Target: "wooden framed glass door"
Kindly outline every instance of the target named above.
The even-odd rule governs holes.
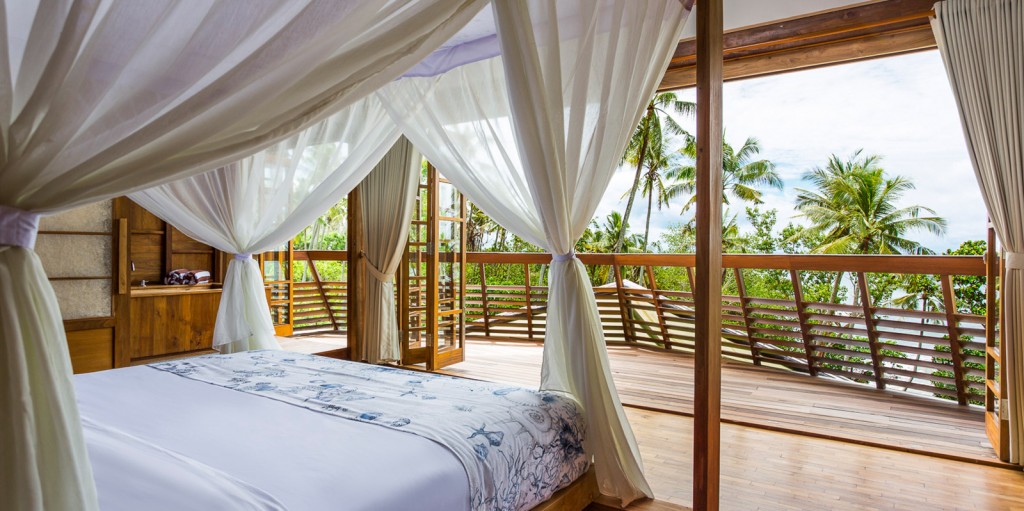
[[[464,308],[465,284],[465,262],[466,206],[464,197],[430,165],[426,166],[422,174],[406,252],[403,257],[399,288],[400,318],[403,318],[402,345],[403,365],[425,364],[428,370],[435,370],[464,360],[465,313]]]
[[[428,269],[430,262],[428,247],[431,240],[429,227],[430,221],[430,172],[428,168],[421,173],[410,228],[408,242],[399,273],[399,318],[401,323],[402,363],[406,365],[425,364],[429,356],[428,336],[430,332],[428,325],[428,312],[431,308],[428,304]]]
[[[433,309],[432,329],[430,339],[431,355],[426,364],[429,371],[464,361],[465,313],[464,309],[466,249],[465,245],[466,227],[466,202],[462,194],[449,182],[441,176],[431,167],[433,182],[432,192],[432,246],[437,248],[432,252],[432,263],[433,275],[428,280],[436,285],[431,286]]]
[[[264,277],[264,283],[268,290],[268,300],[276,336],[290,336],[293,332],[292,318],[293,314],[292,270],[293,252],[293,246],[291,240],[286,244],[278,249],[260,254],[259,259],[260,267]]]

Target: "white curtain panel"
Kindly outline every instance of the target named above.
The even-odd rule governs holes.
[[[401,137],[359,186],[365,245],[363,253],[366,271],[365,276],[366,287],[365,314],[357,358],[371,363],[396,362],[401,359],[400,334],[396,309],[394,279],[407,245],[409,231],[420,179],[422,156],[405,137]]]
[[[191,237],[236,256],[229,262],[214,331],[214,347],[224,353],[250,350],[279,348],[274,333],[260,269],[251,255],[277,248],[285,244],[358,185],[401,134],[378,99],[371,95],[338,113],[254,155],[214,171],[130,194],[129,198]]]
[[[1007,380],[1009,395],[1003,403],[1009,411],[1011,463],[1024,463],[1024,4],[1018,0],[947,0],[936,4],[932,25],[959,110],[969,152],[988,212],[999,240],[1006,252],[1006,274],[1002,284],[1004,330],[1002,336],[1007,357],[1007,367],[1002,368],[1002,376]]]
[[[594,213],[621,158],[629,136],[659,82],[678,41],[688,12],[678,0],[644,1],[512,1],[492,3],[502,56],[466,64],[437,76],[405,77],[378,92],[405,134],[469,199],[513,233],[554,253],[550,276],[542,388],[574,394],[588,411],[588,449],[594,456],[601,493],[619,498],[623,504],[652,493],[643,475],[639,452],[612,381],[600,319],[587,273],[572,251]]]
[[[427,0],[383,3],[375,0],[325,1],[234,1],[98,0],[94,2],[7,0],[0,2],[0,222],[0,422],[0,507],[23,510],[62,509],[95,510],[97,503],[71,383],[70,360],[57,302],[33,247],[40,213],[51,213],[174,180],[239,159],[320,120],[405,72],[453,35],[479,11],[485,0]]]

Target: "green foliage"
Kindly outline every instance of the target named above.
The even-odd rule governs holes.
[[[932,375],[951,379],[955,378],[955,373],[952,369],[953,363],[953,358],[935,357],[932,362],[950,366],[951,370],[933,370]],[[945,382],[931,381],[934,387],[949,391],[948,393],[935,393],[934,396],[949,400],[956,400],[956,386]],[[984,389],[968,387],[968,403],[978,405],[984,405]],[[984,351],[966,348],[963,351],[964,356],[979,357],[984,357]],[[980,375],[965,374],[964,378],[967,382],[984,383],[984,377]],[[984,371],[984,364],[980,363],[967,361],[963,365],[969,369]],[[939,352],[951,353],[950,345],[943,344],[935,344],[934,349]],[[948,340],[948,336],[942,337]]]
[[[982,315],[986,314],[986,279],[982,276],[954,276],[953,285],[957,303],[957,307],[960,312]],[[946,250],[945,255],[985,255],[988,246],[984,240],[971,240],[963,242],[957,249]]]
[[[686,134],[685,130],[678,124],[671,114],[684,115],[694,115],[696,111],[695,103],[679,100],[674,93],[661,93],[654,96],[649,103],[645,114],[631,136],[621,162],[628,163],[636,167],[633,183],[628,192],[628,199],[622,221],[628,224],[636,195],[643,179],[643,196],[648,197],[648,207],[645,234],[643,240],[644,249],[647,250],[651,212],[656,192],[659,209],[671,199],[666,192],[667,187],[662,177],[662,172],[667,171],[671,165],[671,154],[675,151],[667,147],[671,137]],[[626,232],[623,232],[611,242],[612,252],[621,252],[624,245]],[[645,164],[649,171],[643,171]]]
[[[901,176],[889,178],[879,165],[881,158],[875,155],[861,157],[861,151],[857,151],[847,161],[842,161],[833,153],[826,167],[817,167],[804,174],[804,179],[813,185],[814,189],[797,189],[796,209],[812,223],[802,234],[820,236],[822,243],[813,249],[815,253],[836,254],[925,254],[933,252],[905,235],[909,232],[923,230],[936,234],[944,234],[946,221],[938,216],[922,216],[922,213],[935,214],[930,208],[917,205],[899,208],[895,206],[906,192],[914,188],[913,182]]]
[[[293,241],[295,250],[345,250],[347,246],[347,240],[345,230],[348,212],[347,205],[347,199],[343,199],[320,216],[309,226],[298,234]]]
[[[725,141],[723,136],[722,200],[724,205],[731,205],[730,197],[757,205],[762,203],[763,188],[783,189],[783,182],[778,174],[774,163],[766,159],[755,159],[761,150],[759,140],[753,137],[748,137],[739,149],[735,149]],[[697,153],[696,138],[688,133],[685,137],[685,144],[679,152],[691,163],[674,168],[666,174],[678,183],[667,192],[671,198],[687,195],[691,196],[683,208],[684,213],[696,204],[696,159]]]

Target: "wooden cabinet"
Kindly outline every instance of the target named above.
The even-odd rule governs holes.
[[[135,363],[149,358],[212,350],[213,331],[222,291],[218,285],[200,285],[196,286],[159,286],[133,287],[131,293],[130,316],[131,360]]]
[[[143,280],[149,284],[161,284],[165,275],[172,270],[181,268],[210,271],[214,281],[222,282],[224,255],[212,247],[191,238],[135,203],[127,199],[118,199],[126,202],[129,234],[130,283],[134,286],[140,285]]]

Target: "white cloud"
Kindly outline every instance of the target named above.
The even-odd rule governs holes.
[[[921,232],[912,236],[938,252],[969,239],[985,239],[986,213],[967,155],[958,114],[938,52],[922,53],[728,83],[724,87],[724,116],[727,141],[736,146],[749,136],[760,138],[763,156],[775,162],[787,189],[765,193],[766,206],[778,209],[780,227],[794,217],[793,202],[802,172],[816,165],[823,165],[832,152],[844,158],[859,148],[884,156],[883,165],[890,173],[909,177],[917,188],[904,196],[904,205],[918,204],[930,207],[950,223],[944,238]],[[631,186],[634,169],[619,169],[596,214],[601,221],[608,212],[626,208],[620,195]],[[652,233],[663,233],[669,225],[680,221],[681,199],[675,205],[652,216]],[[647,203],[638,199],[630,219],[633,232],[642,232]],[[694,90],[681,91],[683,99],[694,100]],[[682,124],[693,129],[693,119],[683,119]],[[733,205],[741,213],[743,205]]]

